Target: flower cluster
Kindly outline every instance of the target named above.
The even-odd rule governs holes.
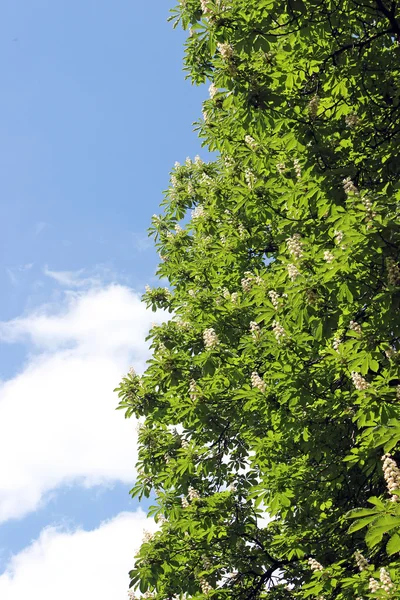
[[[273,332],[278,343],[280,343],[282,338],[286,337],[286,333],[284,329],[279,323],[279,322],[275,320],[272,325]]]
[[[300,259],[303,255],[303,245],[301,241],[301,236],[297,233],[292,236],[288,238],[287,239],[286,241],[288,250],[296,259]]]
[[[217,46],[223,60],[228,61],[232,59],[234,53],[232,45],[228,43],[218,43]]]
[[[388,258],[386,261],[387,270],[388,276],[388,281],[390,285],[396,286],[400,285],[400,268],[398,264],[392,258]]]
[[[209,0],[200,0],[201,8],[202,11],[204,15],[208,14],[212,13],[212,12],[208,5],[209,4]]]
[[[192,211],[192,218],[194,222],[196,219],[200,219],[205,216],[205,212],[204,208],[205,207],[200,204],[193,210]]]
[[[254,174],[250,169],[246,169],[245,174],[245,178],[248,188],[251,189],[253,188],[255,181],[256,183],[256,178]]]
[[[248,292],[251,290],[253,283],[257,283],[255,284],[260,285],[264,282],[260,276],[255,276],[250,272],[247,271],[244,273],[245,277],[241,279],[241,285],[244,292]]]
[[[153,534],[147,530],[143,530],[143,541],[146,543],[150,542],[152,540],[153,536]]]
[[[355,186],[350,177],[348,177],[343,180],[343,188],[346,195],[354,194],[358,194],[359,192],[357,187]]]
[[[349,326],[349,328],[359,334],[362,334],[362,329],[360,325],[356,322],[352,320],[351,319]]]
[[[335,241],[338,245],[341,244],[342,241],[344,236],[343,232],[339,230],[336,230],[334,231]]]
[[[400,470],[396,463],[392,458],[390,454],[385,454],[382,458],[383,464],[382,466],[385,479],[389,493],[393,495],[393,500],[397,502],[400,498],[393,493],[400,488]]]
[[[346,125],[348,128],[352,128],[358,125],[359,121],[359,119],[357,115],[353,113],[350,114],[345,116],[345,121]]]
[[[208,595],[212,590],[213,589],[211,585],[203,578],[200,581],[200,585],[202,592],[204,595]]]
[[[266,384],[263,380],[258,374],[257,372],[253,372],[250,377],[252,386],[254,388],[260,389],[259,390],[264,393],[266,390]]]
[[[256,322],[252,321],[250,323],[250,331],[253,338],[257,340],[259,338],[260,334],[260,327]]]
[[[212,568],[212,564],[209,558],[205,556],[203,556],[202,559],[203,566],[205,570],[209,570]]]
[[[192,501],[198,499],[200,499],[200,495],[199,492],[192,487],[190,486],[188,489],[188,495],[190,500]]]
[[[252,136],[248,135],[245,136],[245,141],[248,146],[254,151],[256,151],[258,148],[258,144]]]
[[[325,251],[323,256],[325,261],[329,263],[331,263],[333,262],[335,258],[332,252],[328,250]]]
[[[377,212],[373,211],[371,199],[367,196],[362,197],[362,201],[365,207],[366,211],[366,218],[369,222],[370,221],[375,217],[376,217],[376,213]]]
[[[239,223],[238,228],[239,237],[242,239],[246,237],[247,233],[247,232],[243,224],[241,223]]]
[[[363,571],[367,569],[369,565],[368,560],[358,551],[357,550],[354,554],[355,559],[358,567],[360,571]]]
[[[370,384],[358,373],[352,370],[351,375],[353,382],[354,385],[357,390],[362,391],[366,390],[369,386]]]
[[[377,579],[371,578],[369,580],[369,590],[373,593],[378,593],[382,588],[386,593],[390,593],[393,591],[394,585],[388,572],[383,566],[380,570],[380,581],[375,580]]]
[[[293,282],[300,274],[300,272],[297,267],[293,264],[288,264],[287,267],[289,277]]]
[[[309,567],[310,565],[311,570],[316,571],[321,571],[323,570],[323,566],[315,559],[313,558],[309,558],[308,561]]]
[[[189,385],[189,396],[192,401],[194,401],[197,399],[198,391],[197,384],[195,380],[193,379],[191,379]]]
[[[212,328],[207,328],[203,333],[203,338],[205,346],[207,349],[212,348],[218,345],[219,341],[218,337],[214,329]]]
[[[280,297],[278,293],[273,290],[272,290],[268,292],[268,294],[269,296],[272,304],[276,311],[277,310],[279,309],[279,303]]]
[[[300,163],[298,159],[294,159],[293,164],[296,175],[297,178],[300,179],[302,174],[301,169]]]
[[[283,174],[286,169],[286,167],[285,163],[278,163],[276,166],[277,170],[279,174]]]
[[[136,595],[134,591],[130,589],[127,593],[128,593],[128,600],[137,600],[137,599]]]
[[[308,105],[308,112],[311,119],[315,119],[317,117],[317,113],[319,104],[319,99],[318,95],[314,95],[312,99],[310,101]]]
[[[380,576],[381,586],[384,591],[388,593],[390,593],[393,589],[394,585],[388,572],[383,566],[380,570]]]
[[[332,346],[335,351],[338,352],[340,344],[341,344],[343,340],[341,338],[337,337],[335,337],[332,343]]]
[[[184,495],[181,499],[181,504],[183,508],[187,508],[189,507],[189,503],[186,497]]]
[[[134,368],[132,367],[130,367],[128,373],[131,377],[135,377],[136,376],[136,372]]]
[[[218,88],[216,87],[214,83],[212,83],[209,87],[209,94],[211,99],[213,99],[218,92]]]

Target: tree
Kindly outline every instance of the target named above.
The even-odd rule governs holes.
[[[204,144],[219,157],[209,164],[198,158],[175,165],[161,215],[153,217],[151,232],[161,256],[158,275],[169,280],[170,288],[147,289],[143,299],[150,306],[170,311],[170,320],[150,331],[153,355],[143,376],[128,374],[119,386],[120,408],[141,419],[138,479],[132,493],[141,497],[155,493],[156,501],[151,511],[161,528],[143,543],[131,575],[131,585],[160,600],[177,596],[200,598],[397,598],[400,591],[400,353],[399,176],[400,110],[399,97],[400,19],[396,3],[388,0],[248,0],[216,1],[182,0],[170,18],[190,31],[186,47],[185,69],[195,83],[212,82],[198,130]]]

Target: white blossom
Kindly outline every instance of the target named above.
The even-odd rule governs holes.
[[[345,121],[346,125],[348,128],[352,128],[358,125],[359,121],[359,119],[357,115],[353,113],[350,114],[345,116]]]
[[[319,104],[319,97],[318,95],[314,95],[312,99],[310,101],[308,105],[308,112],[311,119],[315,119],[316,118]]]
[[[286,333],[284,329],[279,323],[279,322],[275,320],[272,325],[273,332],[278,342],[279,343],[280,343],[282,338],[286,337]]]
[[[227,43],[218,43],[217,46],[223,60],[228,61],[232,59],[233,55],[233,48],[231,44]]]
[[[352,181],[350,177],[348,177],[343,180],[343,188],[346,194],[346,195],[353,194],[359,194],[359,192],[357,188]]]
[[[188,488],[188,492],[189,498],[191,501],[198,499],[200,499],[200,495],[199,492],[192,487],[191,486]]]
[[[333,262],[335,258],[331,251],[327,250],[324,253],[324,260],[329,263],[331,263]]]
[[[254,151],[256,151],[258,148],[258,144],[252,136],[248,135],[245,136],[245,141],[248,146]]]
[[[360,325],[356,322],[352,320],[351,319],[349,326],[349,328],[359,334],[362,334],[362,329]]]
[[[339,245],[342,241],[344,236],[343,232],[338,230],[335,230],[334,233],[335,238],[335,242]]]
[[[250,291],[253,283],[253,277],[252,273],[248,272],[244,272],[245,277],[241,279],[241,284],[243,291],[248,292]]]
[[[153,537],[153,534],[147,530],[143,530],[143,541],[146,543],[151,541]]]
[[[179,224],[176,224],[174,228],[176,233],[176,234],[180,234],[183,233],[184,230],[182,228]]]
[[[248,188],[251,189],[253,188],[256,181],[256,178],[254,174],[250,169],[246,169],[245,174],[245,178]]]
[[[256,322],[252,321],[250,323],[250,331],[253,338],[257,340],[259,338],[260,334],[260,327]]]
[[[398,496],[394,494],[394,491],[400,489],[400,470],[396,463],[393,459],[390,454],[384,454],[382,457],[383,464],[382,468],[383,468],[384,477],[386,482],[389,493],[393,495],[393,500],[395,501],[399,500]]]
[[[370,384],[358,373],[352,370],[351,375],[353,382],[354,385],[357,390],[362,391],[366,390],[369,386]]]
[[[200,0],[201,5],[201,9],[204,15],[209,14],[212,12],[208,5],[209,4],[209,0]]]
[[[259,389],[263,394],[266,390],[266,384],[263,380],[258,374],[257,372],[253,372],[250,377],[251,381],[252,387]]]
[[[372,578],[370,578],[369,581],[369,590],[373,593],[374,593],[378,592],[380,588],[380,584],[379,583],[376,579]]]
[[[231,294],[231,302],[234,304],[236,304],[238,300],[238,294],[239,293],[235,292]]]
[[[189,396],[192,401],[195,401],[197,398],[198,394],[198,390],[196,381],[193,379],[191,379],[189,385]]]
[[[276,311],[277,310],[279,309],[279,303],[280,297],[278,293],[276,291],[272,290],[268,292],[268,294],[271,300],[271,302]]]
[[[298,159],[294,159],[293,163],[295,172],[298,179],[300,179],[302,174],[300,163]]]
[[[288,264],[287,267],[289,277],[293,282],[300,274],[300,272],[297,267],[293,264]]]
[[[381,586],[384,591],[388,593],[389,593],[393,590],[394,585],[388,572],[383,566],[381,569],[380,567],[380,576]]]
[[[239,237],[242,239],[245,237],[246,237],[247,232],[243,224],[241,223],[239,223],[238,228]]]
[[[181,504],[183,508],[185,508],[189,507],[189,503],[186,497],[184,495],[181,499]]]
[[[203,218],[205,215],[205,210],[203,206],[202,205],[198,205],[191,213],[191,216],[192,220],[197,220],[195,219]]]
[[[202,592],[204,595],[208,595],[212,590],[213,589],[211,585],[204,579],[203,578],[200,580],[200,584]]]
[[[340,338],[338,337],[335,337],[332,343],[333,350],[334,349],[337,353],[339,350],[339,348],[340,344],[344,341]]]
[[[215,347],[219,342],[218,336],[213,328],[207,328],[203,333],[203,338],[205,346],[207,349]]]
[[[369,565],[368,560],[358,551],[357,550],[354,554],[355,559],[358,567],[360,571],[363,571],[367,569]]]
[[[212,83],[209,87],[209,94],[211,99],[213,99],[218,92],[218,88],[216,87],[214,83]]]
[[[322,565],[315,559],[313,558],[309,558],[308,561],[309,567],[310,565],[311,570],[316,571],[321,571],[324,569]]]
[[[128,600],[136,600],[136,595],[134,591],[130,589],[127,593],[128,593]]]
[[[131,377],[135,377],[136,376],[136,372],[134,368],[131,366],[129,369],[128,373]]]
[[[189,289],[188,292],[189,296],[194,297],[195,297],[196,293],[197,292],[193,289]]]
[[[303,255],[303,247],[300,234],[296,233],[294,235],[288,238],[287,238],[286,242],[288,250],[296,259],[300,259]]]
[[[279,174],[284,174],[282,173],[286,170],[286,166],[285,163],[281,162],[276,165],[277,170]]]

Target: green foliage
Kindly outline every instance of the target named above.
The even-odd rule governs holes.
[[[159,288],[145,291],[146,305],[171,311],[171,320],[149,332],[153,355],[143,376],[126,376],[118,389],[122,410],[141,419],[138,478],[132,494],[149,497],[155,491],[156,503],[150,512],[161,526],[157,533],[143,544],[130,577],[132,585],[160,600],[176,596],[249,599],[318,598],[397,598],[400,593],[400,505],[396,485],[400,485],[400,356],[399,173],[400,112],[399,99],[400,20],[394,1],[239,0],[225,1],[183,0],[170,17],[189,31],[184,68],[195,83],[211,80],[210,95],[197,129],[206,146],[219,157],[208,165],[197,159],[175,166],[160,216],[154,216],[151,231],[162,260],[157,274],[169,281],[170,291]],[[361,565],[356,551],[366,557]]]

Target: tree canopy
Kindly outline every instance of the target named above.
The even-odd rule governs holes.
[[[131,573],[131,587],[153,598],[315,599],[398,598],[400,594],[400,310],[399,218],[400,196],[400,18],[397,3],[387,0],[216,0],[184,0],[170,13],[173,24],[188,30],[184,69],[195,84],[210,82],[210,98],[205,100],[197,131],[216,160],[205,163],[199,157],[174,166],[160,215],[153,216],[151,231],[161,258],[158,274],[170,287],[147,289],[143,300],[154,309],[167,309],[171,318],[149,331],[153,355],[144,374],[129,373],[119,385],[120,408],[140,419],[138,477],[131,494],[156,498],[150,512],[161,527],[153,536],[147,535]]]

